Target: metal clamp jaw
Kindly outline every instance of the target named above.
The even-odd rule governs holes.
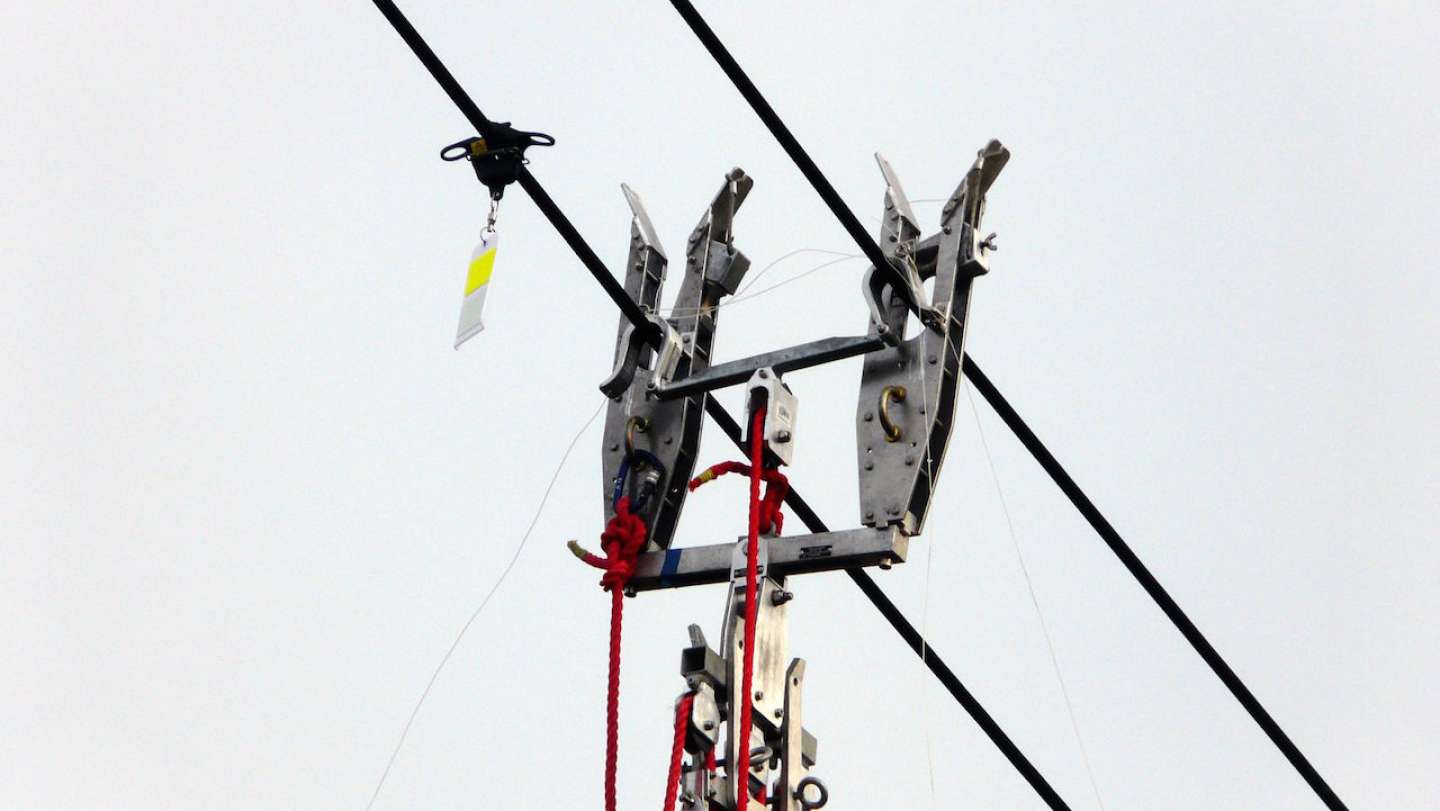
[[[626,290],[646,313],[660,336],[658,350],[647,342],[648,336],[622,318],[617,337],[614,370],[600,388],[609,399],[602,447],[603,493],[606,520],[613,516],[616,493],[631,497],[632,509],[647,523],[650,550],[669,548],[694,468],[704,416],[704,393],[661,400],[657,391],[670,380],[704,371],[709,367],[720,299],[734,293],[749,266],[749,260],[734,247],[733,217],[754,184],[739,168],[732,170],[688,240],[684,277],[670,317],[659,316],[658,304],[669,261],[639,197],[628,187],[622,186],[632,212],[630,248],[626,266]]]
[[[922,240],[914,214],[891,166],[876,155],[887,184],[885,216],[880,235],[882,249],[912,287],[933,279],[932,309],[943,316],[937,323],[926,323],[913,335],[905,335],[908,312],[904,297],[884,275],[871,268],[862,287],[870,312],[870,334],[886,340],[887,348],[865,355],[856,421],[862,523],[875,528],[896,525],[909,536],[921,532],[951,434],[958,393],[972,281],[989,270],[988,253],[994,250],[993,237],[978,238],[986,193],[1010,157],[1008,150],[996,140],[988,143],[942,210],[941,231]]]

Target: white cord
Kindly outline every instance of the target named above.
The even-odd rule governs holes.
[[[466,633],[483,611],[515,566],[548,501],[550,495],[569,457],[583,434],[594,422],[608,401],[603,400],[600,404],[576,433],[565,450],[543,494],[539,504],[512,557],[492,587],[462,626],[427,682],[406,723],[366,807],[367,811],[374,805],[402,748],[410,730],[438,677],[458,647]]]
[[[1079,729],[1078,723],[1053,643],[1029,574],[1010,512],[1001,486],[996,467],[987,442],[971,388],[966,380],[965,390],[992,476],[1007,525],[1013,548],[1047,647],[1054,672],[1062,694],[1077,745],[1098,806],[1104,811],[1104,805],[1088,753]]]
[[[723,309],[745,301],[756,299],[778,288],[794,282],[830,266],[854,259],[865,258],[859,254],[842,254],[827,250],[806,248],[792,252],[766,266],[756,278],[785,258],[804,251],[840,254],[840,258],[828,261],[808,269],[790,278],[750,294],[739,296],[724,300],[716,305],[716,309]],[[670,316],[693,314],[702,311],[701,307],[677,307],[666,308],[663,313]],[[750,285],[744,285],[739,292],[749,289]]]
[[[929,520],[931,525],[926,547],[927,559],[922,601],[921,644],[921,663],[927,663],[928,641],[928,612],[935,543],[937,535],[935,517],[932,513]],[[926,744],[926,754],[930,793],[930,806],[933,811],[935,807],[936,797],[933,745],[929,721],[928,700],[931,681],[921,673],[922,720]],[[934,479],[930,449],[927,441],[926,447],[921,450],[925,457],[927,478],[927,485],[930,489],[929,509],[933,511],[935,506],[934,493]],[[922,404],[924,408],[923,416],[927,420],[931,418],[928,396],[928,387],[922,382]]]

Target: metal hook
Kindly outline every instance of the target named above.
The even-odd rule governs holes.
[[[901,439],[903,432],[902,428],[894,423],[889,414],[889,406],[891,402],[904,402],[907,395],[905,386],[886,386],[882,391],[879,406],[879,414],[882,427],[885,433],[887,442],[895,442]]]
[[[627,455],[633,454],[634,450],[634,436],[635,432],[644,433],[650,429],[650,421],[647,417],[636,417],[631,417],[627,422],[625,437],[625,446]]]

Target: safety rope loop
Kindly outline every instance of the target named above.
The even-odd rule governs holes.
[[[779,535],[783,530],[784,517],[781,509],[785,498],[789,492],[788,478],[778,469],[762,467],[760,477],[766,484],[765,490],[760,506],[760,520],[759,533],[766,535]],[[740,473],[749,477],[752,472],[752,466],[743,462],[725,461],[711,466],[688,483],[688,489],[693,492],[700,486],[728,473]]]
[[[678,794],[685,740],[688,732],[688,723],[695,696],[694,692],[683,695],[677,702],[674,732],[664,805],[664,811],[674,811]]]

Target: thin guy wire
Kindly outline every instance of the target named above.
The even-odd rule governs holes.
[[[821,253],[835,256],[850,257],[859,255],[841,251],[806,247],[796,249],[770,262],[744,283],[736,292],[736,296],[742,296],[766,273],[772,268],[789,258],[802,253]]]
[[[1029,596],[1041,629],[1058,683],[1064,700],[1074,736],[1098,806],[1104,811],[1105,807],[1083,738],[1078,727],[1078,723],[1065,680],[1058,662],[1058,658],[1025,561],[1009,509],[1000,482],[997,469],[987,441],[970,386],[965,380],[965,391],[974,417],[977,430],[989,467],[1019,566],[1024,578]]]
[[[739,303],[760,297],[778,288],[799,280],[830,266],[854,259],[863,258],[861,254],[848,254],[813,267],[795,276],[750,294],[734,297],[716,304],[714,309],[724,309]],[[662,309],[663,314],[671,316],[693,314],[706,308],[700,307],[672,307]],[[821,249],[802,249],[816,251]]]
[[[926,566],[922,594],[921,639],[920,657],[923,665],[927,661],[928,647],[928,619],[935,540],[938,534],[935,530],[935,517],[931,515],[931,529],[926,547]],[[929,698],[928,690],[929,684],[922,674],[922,682],[920,686],[922,725],[926,748],[926,761],[930,794],[930,808],[934,810],[937,793],[936,789],[933,752],[933,741],[930,728],[928,708]],[[933,462],[928,444],[924,450],[928,486],[934,487]],[[928,387],[921,385],[923,414],[929,416]],[[914,203],[943,202],[945,198],[910,201]],[[883,226],[883,219],[873,217]]]
[[[548,501],[550,495],[565,465],[579,440],[594,422],[608,401],[603,400],[600,404],[576,433],[565,450],[542,496],[538,506],[512,557],[492,587],[462,626],[432,674],[410,714],[392,753],[366,807],[367,811],[374,805],[403,746],[410,730],[438,677],[458,647],[467,631],[480,615],[514,568]]]
[[[935,540],[938,534],[935,530],[935,516],[931,515],[931,527],[926,548],[926,569],[923,589],[921,627],[921,661],[925,663],[928,650],[928,618]],[[926,753],[930,792],[930,808],[935,809],[936,794],[932,736],[929,723],[928,702],[929,681],[922,678],[921,695],[922,722],[926,745]],[[924,451],[926,464],[927,486],[930,490],[928,509],[933,509],[935,479],[933,474],[931,450],[928,439]],[[923,414],[927,420],[931,417],[928,399],[928,387],[923,382],[921,387]]]
[[[778,288],[848,259],[864,258],[863,254],[856,254],[826,249],[805,247],[793,250],[772,261],[763,267],[737,290],[735,296],[716,305],[717,309],[723,308],[759,297]],[[752,294],[746,294],[767,272],[782,262],[801,253],[818,253],[834,255],[840,258],[810,268],[791,278],[765,288]],[[664,315],[673,316],[681,314],[691,314],[702,309],[698,307],[672,307],[661,309]],[[925,198],[909,201],[913,204],[946,202],[949,198]]]

